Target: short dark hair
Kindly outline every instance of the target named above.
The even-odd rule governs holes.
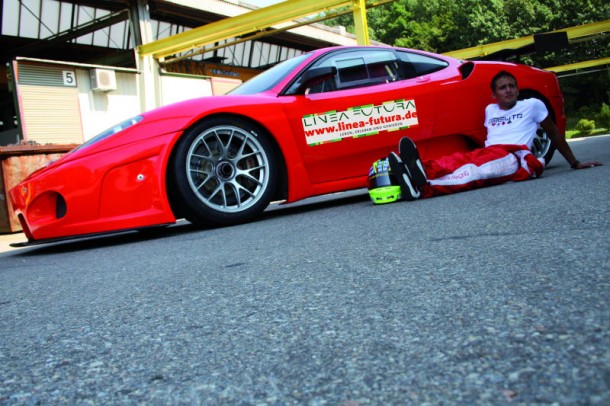
[[[517,80],[515,76],[511,73],[507,71],[503,70],[502,70],[496,74],[492,79],[491,84],[491,88],[492,92],[495,92],[496,85],[498,80],[502,78],[507,77],[512,78],[515,82],[515,84],[517,84]]]

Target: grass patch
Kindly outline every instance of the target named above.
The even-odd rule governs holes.
[[[590,133],[585,135],[579,134],[581,133],[577,130],[566,130],[566,139],[576,138],[580,138],[598,135],[606,134],[610,133],[610,129],[600,128],[594,130]]]

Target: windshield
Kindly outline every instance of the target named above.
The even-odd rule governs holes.
[[[276,85],[289,74],[308,57],[311,55],[306,53],[284,61],[261,73],[229,92],[228,94],[235,95],[249,95],[263,92],[272,88]]]

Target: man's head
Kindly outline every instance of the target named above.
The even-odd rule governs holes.
[[[500,108],[504,110],[507,110],[513,107],[516,103],[518,98],[519,92],[516,77],[509,72],[503,70],[497,73],[493,78],[491,82],[492,97],[496,100]]]

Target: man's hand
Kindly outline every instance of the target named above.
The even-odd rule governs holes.
[[[604,165],[600,162],[595,161],[593,162],[580,162],[578,161],[570,167],[573,169],[583,169],[590,168],[598,166],[602,166]]]
[[[590,168],[604,165],[600,162],[595,161],[591,162],[579,162],[574,155],[570,147],[566,141],[565,136],[561,134],[559,130],[553,122],[549,114],[540,124],[547,134],[557,149],[571,165],[571,169],[581,169]]]

